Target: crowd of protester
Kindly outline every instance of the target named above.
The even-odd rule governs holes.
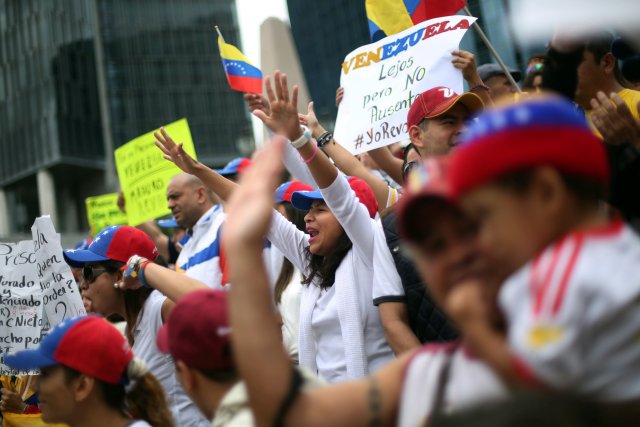
[[[4,358],[7,364],[18,369],[41,369],[37,393],[43,421],[79,426],[479,426],[633,426],[640,415],[640,111],[640,53],[622,39],[605,32],[582,38],[555,35],[546,52],[530,58],[525,71],[506,70],[522,87],[517,89],[498,64],[476,65],[472,52],[453,51],[451,64],[460,70],[470,90],[460,94],[439,86],[420,93],[407,112],[408,144],[377,149],[354,157],[316,118],[313,105],[298,106],[298,91],[279,70],[265,79],[266,95],[244,94],[247,107],[268,129],[273,138],[251,158],[238,158],[217,171],[192,158],[163,128],[154,134],[159,151],[184,172],[172,179],[165,192],[173,219],[139,226],[111,226],[98,233],[89,246],[64,251],[65,260],[76,273],[89,316],[68,320],[53,328],[38,348]],[[3,412],[25,411],[30,405],[3,389]],[[122,334],[100,316],[125,322]],[[338,88],[335,103],[340,104],[345,89]]]

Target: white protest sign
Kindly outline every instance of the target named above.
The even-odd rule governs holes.
[[[408,138],[406,118],[409,107],[419,94],[435,86],[445,86],[459,93],[463,92],[463,81],[461,72],[453,67],[451,52],[456,49],[467,30],[477,18],[465,16],[448,16],[423,22],[406,30],[355,50],[346,56],[342,66],[340,85],[346,90],[339,108],[334,133],[334,139],[354,154],[391,144]]]
[[[82,301],[79,290],[69,266],[64,260],[59,236],[56,232],[49,216],[44,216],[36,219],[32,228],[32,234],[35,245],[35,254],[38,262],[37,271],[40,282],[40,288],[43,293],[44,309],[48,319],[52,325],[56,325],[65,319],[86,313]]]
[[[42,331],[48,329],[48,323],[44,316],[42,297],[37,271],[37,259],[35,255],[34,244],[32,240],[15,243],[0,243],[0,374],[13,375],[19,373],[4,365],[4,355],[37,346],[41,338]]]
[[[33,239],[14,243],[0,243],[0,374],[16,375],[20,373],[4,365],[4,355],[26,349],[37,347],[52,325],[56,325],[64,319],[85,313],[79,292],[69,267],[64,261],[59,236],[56,232],[49,216],[37,218],[32,228]]]

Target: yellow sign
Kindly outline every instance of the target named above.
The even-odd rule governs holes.
[[[127,215],[120,210],[117,205],[118,193],[111,193],[87,198],[86,203],[87,214],[92,236],[94,236],[101,230],[108,226],[115,225],[127,225]]]
[[[117,171],[120,183],[125,199],[128,222],[130,226],[136,226],[150,220],[169,214],[166,198],[166,188],[170,179],[181,172],[173,163],[164,159],[162,153],[154,144],[155,139],[152,131],[130,141],[114,151]],[[183,143],[184,150],[196,159],[195,151],[189,127],[186,119],[182,119],[163,127],[176,143]]]

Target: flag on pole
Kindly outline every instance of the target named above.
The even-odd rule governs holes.
[[[456,14],[459,10],[466,6],[466,0],[366,0],[366,10],[369,23],[369,28],[372,41],[376,41],[390,35],[395,34],[404,30],[423,21],[439,17]]]
[[[244,55],[241,51],[234,46],[225,42],[223,37],[217,26],[216,28],[218,35],[218,44],[223,65],[227,80],[231,89],[242,92],[261,94],[263,85],[262,80],[263,76],[261,70],[253,65]]]

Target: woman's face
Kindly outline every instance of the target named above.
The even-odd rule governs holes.
[[[305,216],[306,230],[310,236],[309,243],[309,249],[312,254],[323,256],[327,256],[334,251],[341,237],[344,232],[340,224],[324,201],[314,201],[309,211]]]
[[[122,292],[113,286],[118,279],[117,273],[112,273],[105,270],[104,265],[95,263],[87,264],[83,269],[89,274],[84,274],[81,287],[83,300],[85,300],[85,306],[88,304],[93,312],[107,316],[118,312],[123,300]]]
[[[71,384],[67,383],[63,367],[59,365],[50,367],[42,368],[37,384],[38,395],[40,404],[39,405],[42,415],[42,420],[48,423],[58,423],[67,422],[72,418],[75,411],[76,401]]]

